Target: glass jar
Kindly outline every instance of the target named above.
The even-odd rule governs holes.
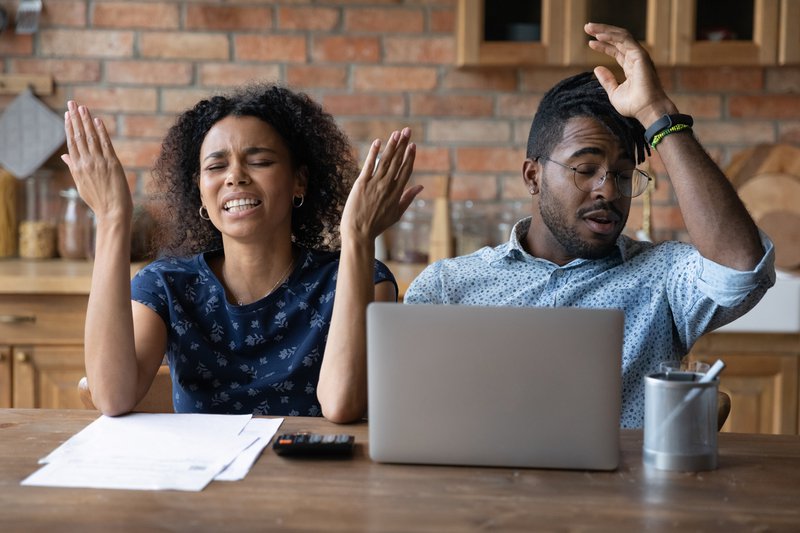
[[[390,256],[393,261],[405,263],[427,263],[428,261],[431,226],[431,214],[430,207],[425,200],[419,199],[412,203],[394,227],[391,236]]]
[[[47,170],[40,170],[25,179],[24,207],[19,226],[19,254],[20,258],[37,259],[45,259],[55,257],[56,253],[56,226],[52,208],[53,199],[51,194],[52,182],[52,173]]]
[[[81,198],[76,188],[69,188],[59,192],[62,199],[60,214],[58,222],[58,252],[60,257],[66,259],[85,259],[87,248],[86,240],[88,236],[87,230],[88,218],[88,207]]]
[[[490,240],[490,233],[485,211],[480,205],[469,200],[462,202],[454,202],[451,207],[451,214],[453,234],[455,241],[455,252],[457,256],[469,254],[489,244]]]

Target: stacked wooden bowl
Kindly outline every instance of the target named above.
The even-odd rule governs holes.
[[[800,147],[783,144],[758,145],[738,153],[725,171],[756,223],[772,240],[775,246],[777,268],[792,271],[800,271]]]

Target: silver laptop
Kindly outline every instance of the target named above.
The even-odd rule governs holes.
[[[377,462],[602,470],[616,469],[619,459],[619,428],[621,397],[621,363],[624,317],[621,310],[568,308],[489,307],[450,305],[415,305],[372,302],[367,313],[369,456]]]

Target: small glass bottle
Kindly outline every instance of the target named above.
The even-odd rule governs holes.
[[[52,173],[48,170],[40,170],[25,179],[25,191],[23,215],[19,225],[19,254],[20,258],[37,259],[47,259],[56,256],[56,230],[55,219],[51,210],[51,191]]]
[[[58,252],[60,257],[66,259],[86,259],[87,241],[88,208],[75,188],[68,188],[60,192],[62,202],[60,216],[58,222]]]

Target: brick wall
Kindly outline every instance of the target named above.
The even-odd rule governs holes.
[[[32,36],[15,35],[12,28],[0,34],[0,70],[6,73],[52,73],[57,91],[44,100],[55,110],[62,113],[67,99],[76,99],[103,117],[114,136],[116,148],[128,172],[132,190],[144,191],[150,165],[158,151],[161,138],[177,113],[208,95],[254,78],[279,80],[314,96],[335,116],[361,154],[372,139],[402,126],[411,125],[419,147],[415,179],[424,184],[433,174],[452,173],[454,199],[471,199],[490,208],[502,208],[510,201],[527,199],[520,175],[529,124],[542,93],[556,81],[579,70],[574,68],[502,69],[455,69],[455,0],[293,0],[165,1],[47,0],[39,32]],[[713,157],[724,166],[735,152],[758,143],[786,142],[800,144],[800,67],[764,68],[661,68],[663,81],[682,111],[695,115],[696,132]],[[653,199],[653,232],[655,239],[686,238],[683,222],[667,179],[660,175]],[[635,200],[629,227],[635,230],[641,222],[641,200]],[[10,13],[15,12],[17,1],[0,0]],[[0,97],[0,107],[5,107],[12,97]],[[64,170],[58,158],[48,164]],[[651,164],[657,172],[660,167],[656,157]]]

